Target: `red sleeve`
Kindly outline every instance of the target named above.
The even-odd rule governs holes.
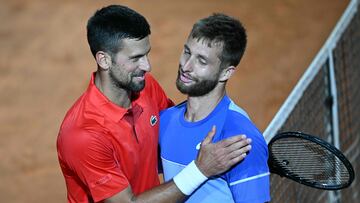
[[[169,99],[162,88],[159,84],[153,77],[151,74],[147,74],[146,78],[147,86],[148,87],[145,87],[150,89],[151,98],[155,100],[155,101],[158,105],[159,110],[161,110],[174,106],[174,104],[171,99]]]
[[[90,191],[91,195],[96,202],[106,199],[118,193],[128,187],[129,183],[113,155],[113,150],[112,145],[108,139],[103,135],[99,135],[93,132],[90,133],[82,131],[77,134],[74,139],[68,152],[67,161],[70,166],[80,179],[83,184],[85,184]]]

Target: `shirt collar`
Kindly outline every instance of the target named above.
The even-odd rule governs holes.
[[[95,82],[95,72],[91,75],[91,79],[87,90],[89,98],[90,103],[92,103],[97,109],[98,110],[108,117],[112,119],[113,121],[118,122],[123,118],[126,113],[127,113],[128,109],[120,107],[109,100],[96,86],[94,80]],[[138,99],[134,99],[136,100],[132,101],[132,105],[134,106]],[[136,105],[140,105],[140,107],[142,107],[140,103]]]

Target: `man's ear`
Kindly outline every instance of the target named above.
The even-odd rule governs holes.
[[[235,67],[233,66],[229,66],[224,69],[222,71],[220,75],[219,80],[221,82],[226,82],[232,75],[235,71]]]
[[[105,52],[101,51],[98,51],[95,56],[96,60],[97,63],[100,68],[104,70],[108,70],[110,68],[111,64],[111,58],[109,54]]]

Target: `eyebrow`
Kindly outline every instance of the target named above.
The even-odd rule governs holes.
[[[146,54],[139,54],[132,56],[128,57],[131,59],[140,58],[143,56],[147,55],[151,50],[151,48],[149,48],[149,50],[144,53]]]
[[[198,57],[204,60],[208,61],[209,60],[208,57],[205,56],[200,54],[197,54],[197,58]],[[184,49],[189,50],[191,53],[191,50],[185,43],[184,48]]]

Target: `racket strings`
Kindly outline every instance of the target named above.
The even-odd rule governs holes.
[[[289,138],[280,140],[272,146],[272,153],[276,162],[289,174],[291,170],[291,176],[295,176],[303,181],[312,182],[323,185],[342,185],[347,183],[350,177],[350,176],[346,167],[340,159],[327,149],[316,143],[301,139]]]

